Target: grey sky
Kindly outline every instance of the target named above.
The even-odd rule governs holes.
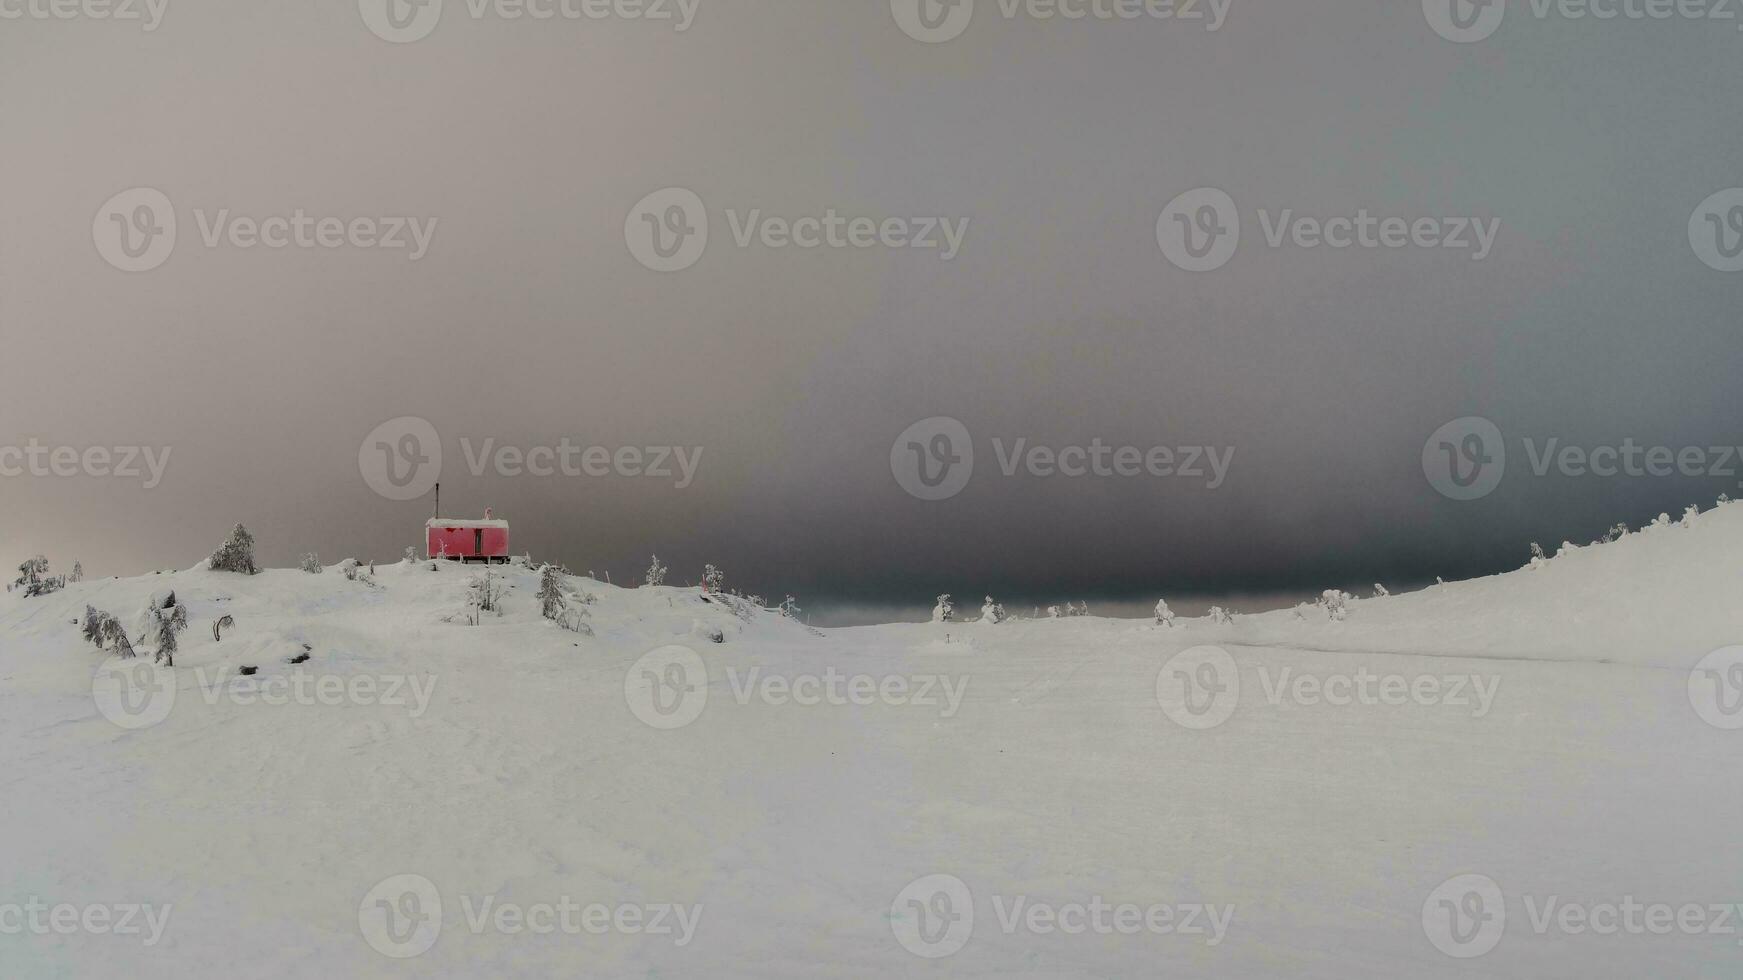
[[[1463,45],[1436,36],[1418,3],[1234,3],[1217,32],[1200,22],[1007,19],[987,0],[958,39],[924,44],[901,32],[886,1],[704,0],[687,31],[641,20],[507,20],[451,0],[427,38],[393,45],[370,33],[355,2],[261,5],[170,0],[155,31],[112,20],[0,19],[0,123],[7,202],[0,238],[0,387],[7,395],[0,445],[173,447],[162,485],[90,476],[0,476],[0,556],[37,553],[105,575],[192,564],[243,520],[276,566],[304,551],[387,560],[417,541],[428,504],[385,501],[359,476],[359,443],[382,421],[416,415],[441,433],[445,509],[510,517],[518,550],[622,578],[656,551],[685,579],[712,560],[748,589],[821,602],[927,604],[939,590],[1043,603],[1080,595],[1304,591],[1477,574],[1522,564],[1529,541],[1580,540],[1737,489],[1742,476],[1534,476],[1523,444],[1735,446],[1741,277],[1707,267],[1689,244],[1689,217],[1710,194],[1743,184],[1737,21],[1540,19],[1516,1],[1492,38]],[[1227,480],[1002,476],[991,441],[1235,448]],[[936,249],[738,247],[731,222],[750,213],[968,219],[960,254],[945,262]],[[696,480],[471,475],[461,443],[551,447],[566,437],[581,446],[702,446]],[[1501,222],[1492,250],[1269,247],[1260,215],[1466,217]],[[200,224],[227,215],[436,219],[427,256],[384,248],[206,247]],[[910,424],[935,415],[960,419],[976,443],[975,478],[949,501],[915,500],[891,476],[891,442]],[[1460,503],[1435,492],[1420,463],[1428,434],[1463,415],[1493,419],[1508,443],[1507,476],[1491,495]],[[707,203],[711,239],[701,261],[679,273],[650,272],[625,247],[625,218],[646,194],[687,187]],[[1210,273],[1177,269],[1157,245],[1157,217],[1178,194],[1210,185],[1234,198],[1244,227],[1234,260]],[[164,192],[179,225],[173,255],[151,272],[119,272],[93,246],[93,218],[112,195],[139,186]]]

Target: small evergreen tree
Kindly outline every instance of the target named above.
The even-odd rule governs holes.
[[[541,603],[542,614],[544,618],[560,622],[567,607],[567,600],[562,581],[567,572],[559,566],[547,564],[540,570],[540,588],[537,596]]]
[[[939,595],[932,616],[932,622],[937,623],[947,623],[953,621],[954,605],[950,594]]]
[[[87,605],[83,622],[82,635],[87,641],[100,648],[103,644],[103,619],[105,614],[101,613],[91,605]]]
[[[654,555],[644,577],[644,585],[650,587],[657,587],[663,585],[668,570],[666,566],[660,563],[658,556]]]
[[[144,640],[155,646],[154,663],[174,667],[174,656],[178,649],[178,634],[188,627],[188,610],[177,602],[176,594],[172,591],[162,595],[153,595],[141,617],[145,621]]]
[[[229,537],[209,559],[209,566],[213,571],[230,572],[246,575],[256,575],[259,571],[254,555],[254,539],[244,526],[239,523],[233,529]]]
[[[723,570],[711,564],[706,564],[703,578],[703,592],[717,594],[723,593],[725,574]]]
[[[313,574],[322,574],[323,568],[316,553],[307,553],[302,556],[299,563],[299,567],[302,572]]]
[[[1173,628],[1175,620],[1175,615],[1164,599],[1159,599],[1155,609],[1155,625]]]
[[[84,575],[82,565],[79,561],[75,561],[71,573],[69,577],[69,581],[75,583],[82,581]]]
[[[136,655],[126,631],[115,617],[105,614],[101,614],[103,618],[100,627],[106,648],[113,654],[123,659],[133,659]]]
[[[1003,622],[1006,617],[1005,611],[1001,604],[996,603],[991,596],[987,596],[984,601],[981,621],[985,623],[996,624]]]

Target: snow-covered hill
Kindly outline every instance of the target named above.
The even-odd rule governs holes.
[[[74,584],[51,596],[0,598],[0,977],[753,976],[1735,976],[1743,929],[1597,934],[1542,913],[1548,899],[1589,912],[1628,902],[1712,906],[1743,901],[1743,850],[1734,845],[1743,734],[1698,703],[1692,668],[1714,649],[1743,641],[1743,507],[1732,506],[1503,576],[1353,603],[1344,622],[1280,611],[1221,625],[1092,619],[896,625],[824,631],[679,588],[621,589],[581,578],[591,636],[540,618],[535,571],[508,567],[502,614],[466,623],[467,568],[383,564],[370,582],[281,570],[248,577],[199,570]],[[110,663],[78,634],[87,603],[130,622],[148,599],[169,589],[191,614],[173,670]],[[1488,942],[1439,923],[1448,882],[1473,873],[1496,883],[1505,931],[1480,959],[1455,958]],[[83,918],[64,931],[45,907],[150,906],[159,930],[135,935]],[[236,624],[214,643],[210,623],[227,614]]]

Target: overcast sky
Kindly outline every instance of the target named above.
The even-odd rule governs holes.
[[[384,19],[380,0],[277,4],[137,0],[138,21],[44,15],[45,0],[5,0],[0,25],[0,174],[8,191],[0,235],[0,553],[10,565],[37,551],[98,576],[193,565],[242,520],[274,566],[304,553],[391,561],[420,538],[430,499],[389,500],[368,460],[408,445],[390,419],[422,419],[440,444],[444,513],[509,517],[515,549],[623,581],[657,551],[683,582],[714,561],[745,589],[833,608],[896,603],[922,615],[938,592],[1030,603],[1171,595],[1303,593],[1491,573],[1523,564],[1532,540],[1550,546],[1740,491],[1743,463],[1714,454],[1662,474],[1601,476],[1537,456],[1566,447],[1682,450],[1743,444],[1737,413],[1743,274],[1723,270],[1743,229],[1743,180],[1738,21],[1541,18],[1517,1],[1481,41],[1449,41],[1418,2],[1234,3],[1204,19],[1049,19],[990,0],[932,32],[885,0],[669,0],[676,20],[576,15],[518,19],[458,0]],[[1201,187],[1224,191],[1241,224],[1237,250],[1214,270],[1168,250],[1176,198]],[[107,474],[89,447],[151,449],[162,477]],[[700,253],[654,256],[637,237],[697,229],[694,201],[709,225]],[[1490,443],[1449,421],[1489,419],[1507,455],[1492,489],[1473,476]],[[1103,469],[1072,478],[1013,450],[1018,440]],[[1370,242],[1395,218],[1402,244],[1338,248],[1366,214]],[[953,457],[955,482],[910,493],[901,470],[925,463],[935,481]],[[682,447],[693,470],[638,476],[665,447]],[[1223,225],[1190,194],[1181,217],[1196,237]],[[1432,480],[1424,449],[1464,460],[1460,481]],[[558,462],[552,476],[521,472],[516,457]]]

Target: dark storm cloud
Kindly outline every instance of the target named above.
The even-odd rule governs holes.
[[[101,574],[192,564],[241,519],[280,566],[301,552],[388,559],[416,540],[429,503],[383,500],[359,476],[359,443],[382,421],[415,415],[441,434],[445,510],[510,516],[517,547],[622,581],[657,551],[684,581],[715,561],[745,588],[839,607],[997,594],[1014,608],[1078,597],[1297,592],[1476,575],[1522,564],[1529,541],[1581,540],[1738,489],[1735,475],[1534,475],[1528,448],[1735,445],[1738,277],[1709,269],[1689,246],[1689,215],[1710,193],[1740,184],[1736,30],[1703,22],[1538,20],[1520,7],[1489,40],[1456,45],[1431,31],[1418,5],[1234,5],[1217,31],[1186,22],[1008,19],[988,0],[958,39],[925,45],[899,30],[886,4],[707,3],[686,30],[641,20],[510,20],[451,1],[428,37],[395,45],[373,36],[352,4],[275,7],[173,2],[154,31],[103,21],[9,20],[0,34],[9,206],[1,248],[5,445],[174,447],[162,485],[89,475],[0,477],[5,555],[43,551]],[[472,474],[464,446],[553,447],[701,447],[695,479]],[[1226,478],[1003,474],[995,443],[1028,447],[1232,447]],[[710,217],[707,252],[683,272],[650,272],[626,248],[625,219],[637,201],[665,186],[693,190]],[[916,500],[891,474],[891,445],[910,424],[938,415],[960,420],[976,446],[975,477],[948,501]],[[93,246],[93,216],[112,194],[154,187],[174,203],[175,252],[150,272],[119,272]],[[1449,500],[1423,474],[1424,441],[1465,415],[1492,419],[1507,440],[1507,478],[1480,500]],[[1243,223],[1239,252],[1215,272],[1177,269],[1157,245],[1157,215],[1199,186],[1227,191]],[[959,230],[961,247],[769,247],[771,216],[791,234],[832,214]],[[1359,217],[1500,222],[1490,247],[1303,247]],[[245,247],[277,218],[316,239],[321,218],[341,221],[332,246]],[[428,231],[427,253],[381,245],[393,222]]]

